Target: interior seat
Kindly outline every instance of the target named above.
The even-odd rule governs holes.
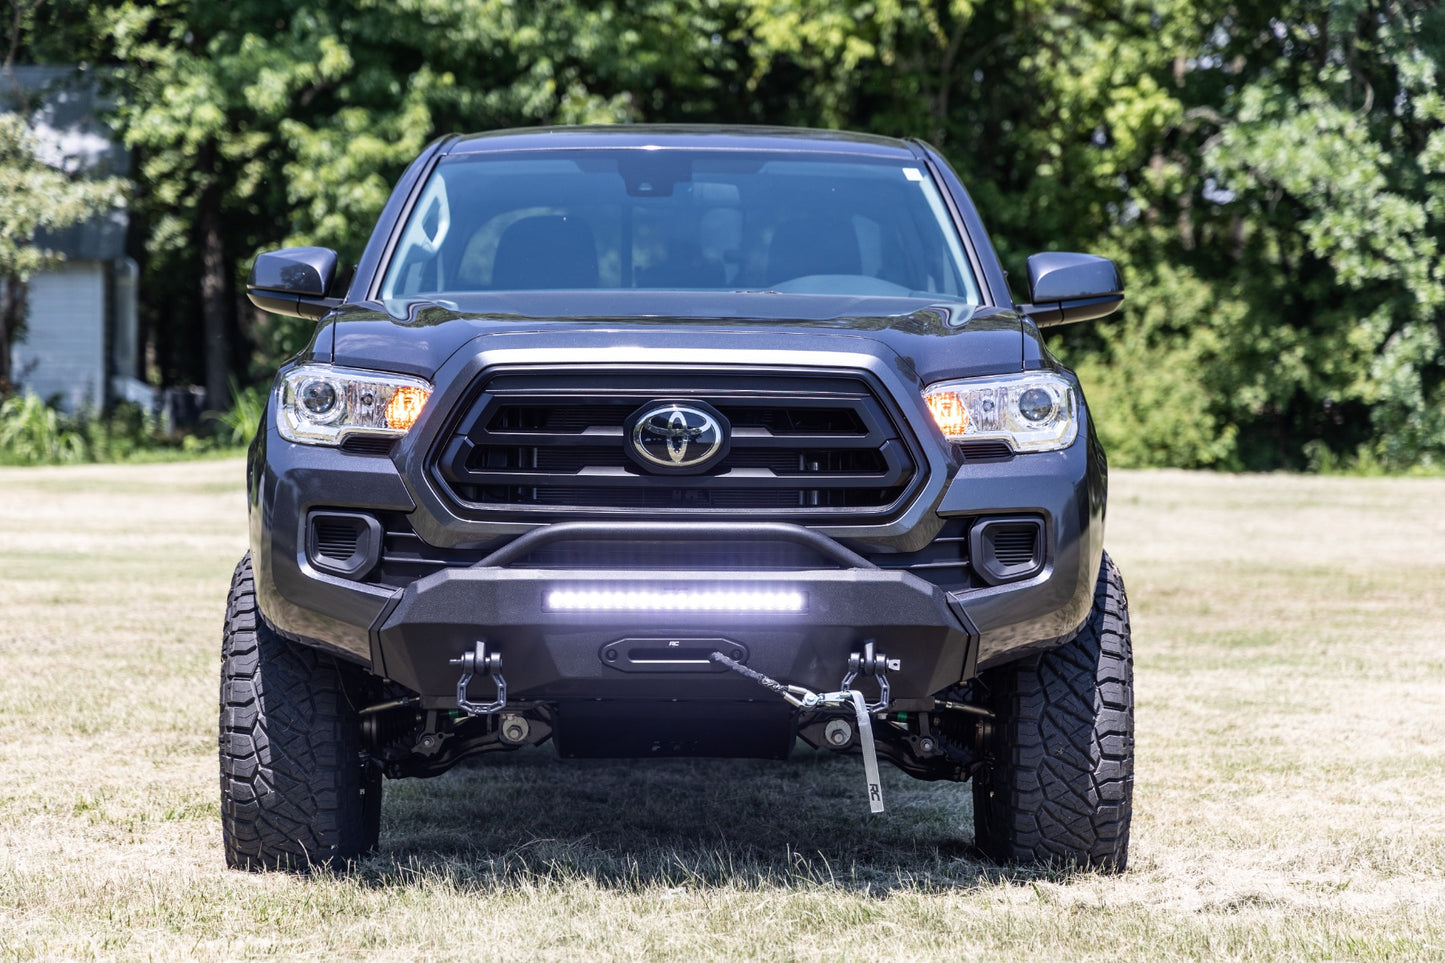
[[[598,284],[598,260],[594,235],[588,224],[575,216],[538,215],[520,219],[506,228],[499,239],[493,266],[491,288],[498,290],[574,289],[595,288]]]
[[[856,231],[851,220],[845,217],[829,215],[811,215],[796,217],[779,223],[774,231],[768,250],[766,283],[773,284],[808,275],[860,275],[862,271],[860,250]]]

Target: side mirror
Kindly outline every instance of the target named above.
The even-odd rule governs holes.
[[[313,320],[321,318],[340,303],[339,299],[328,296],[336,276],[338,254],[331,249],[316,247],[295,247],[259,254],[256,258],[247,281],[247,294],[252,303],[266,311]]]
[[[1116,266],[1112,260],[1092,255],[1068,252],[1048,252],[1033,255],[1027,260],[1029,302],[1020,308],[1041,328],[1103,317],[1115,311],[1123,299],[1123,284]]]

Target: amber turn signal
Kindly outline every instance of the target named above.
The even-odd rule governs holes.
[[[401,386],[396,389],[386,407],[386,427],[405,431],[410,429],[418,419],[429,396],[429,392],[417,387]]]
[[[965,435],[969,422],[968,411],[955,392],[939,392],[926,396],[926,401],[935,421],[946,437],[958,437]]]

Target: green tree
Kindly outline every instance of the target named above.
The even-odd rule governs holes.
[[[693,121],[848,127],[931,139],[962,172],[1015,278],[1038,249],[1090,249],[1119,260],[1131,294],[1120,318],[1051,335],[1057,350],[1084,370],[1097,420],[1121,463],[1272,468],[1354,457],[1398,467],[1445,458],[1445,371],[1441,260],[1445,149],[1437,71],[1445,52],[1445,12],[1427,0],[1160,0],[1062,6],[1038,0],[416,0],[318,0],[299,9],[278,0],[127,0],[102,8],[76,0],[49,0],[36,8],[27,42],[37,57],[81,56],[120,67],[121,127],[136,156],[148,320],[167,381],[203,376],[219,398],[225,374],[267,368],[306,341],[310,327],[244,310],[238,284],[255,251],[282,243],[322,243],[354,259],[398,172],[425,142],[443,132],[550,123]]]
[[[1119,260],[1131,294],[1121,318],[1058,333],[1055,345],[1088,372],[1096,414],[1123,463],[1297,468],[1321,450],[1401,467],[1445,457],[1441,338],[1442,142],[1438,66],[1445,55],[1445,16],[1437,4],[1420,2],[1262,3],[1211,0],[1067,6],[1030,2],[898,4],[797,0],[753,0],[747,24],[759,53],[752,84],[761,94],[774,77],[795,93],[781,105],[787,119],[864,126],[887,133],[929,133],[969,181],[1008,266],[1017,274],[1027,253],[1044,248],[1093,249]]]
[[[544,123],[614,122],[726,112],[734,102],[721,79],[735,71],[726,15],[707,3],[585,4],[552,0],[520,5],[498,0],[323,1],[300,8],[275,0],[222,4],[130,1],[91,14],[96,35],[114,38],[109,53],[122,67],[120,126],[138,157],[146,241],[146,285],[173,316],[153,323],[203,350],[178,353],[205,356],[204,378],[212,398],[224,398],[227,373],[244,375],[251,341],[268,368],[304,343],[309,327],[277,318],[256,318],[240,308],[237,283],[255,251],[281,243],[315,243],[337,248],[347,260],[357,256],[396,176],[425,143],[442,132]],[[187,336],[183,318],[202,318],[202,337]],[[183,375],[184,360],[176,358],[165,375]]]
[[[1259,449],[1283,443],[1295,449],[1311,438],[1343,454],[1355,452],[1393,468],[1445,459],[1445,274],[1440,248],[1445,236],[1445,101],[1438,91],[1439,65],[1445,57],[1445,12],[1434,3],[1368,2],[1321,9],[1300,5],[1257,17],[1254,54],[1261,66],[1257,76],[1235,91],[1225,106],[1231,118],[1204,157],[1231,195],[1219,208],[1242,223],[1236,263],[1252,273],[1251,299],[1262,308],[1271,300],[1278,326],[1286,330],[1285,352],[1263,347],[1255,353],[1254,409],[1238,413],[1243,425],[1252,420]],[[1245,449],[1250,462],[1268,458]]]

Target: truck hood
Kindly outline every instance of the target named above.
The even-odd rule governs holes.
[[[536,346],[552,339],[573,348],[591,342],[614,347],[634,341],[638,346],[760,350],[823,347],[818,338],[837,338],[836,349],[886,355],[925,383],[947,378],[1017,371],[1039,353],[1036,328],[1011,310],[899,298],[825,296],[759,292],[585,291],[465,295],[452,300],[348,303],[324,319],[314,342],[314,357],[341,365],[380,369],[429,377],[451,356],[478,337],[507,339],[507,345]]]

